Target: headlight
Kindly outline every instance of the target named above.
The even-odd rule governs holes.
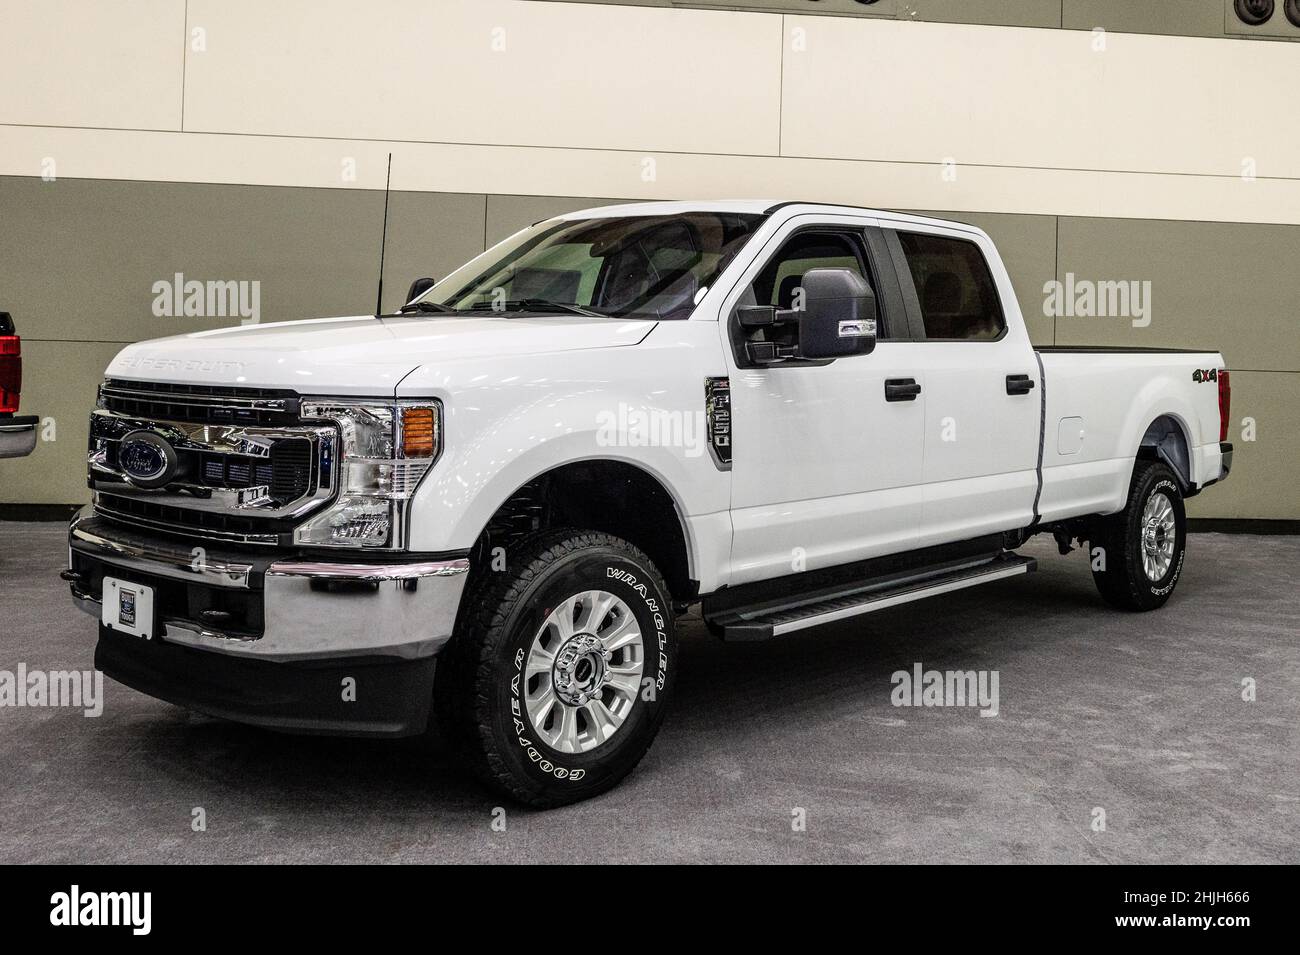
[[[295,540],[299,545],[398,549],[406,546],[407,504],[439,454],[441,443],[441,405],[438,401],[389,402],[304,399],[301,417],[334,421],[340,428],[339,494],[332,506],[296,529]]]

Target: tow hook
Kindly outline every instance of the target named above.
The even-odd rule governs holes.
[[[1059,553],[1064,556],[1070,553],[1073,549],[1073,535],[1064,530],[1058,529],[1053,531],[1053,535],[1057,545]]]

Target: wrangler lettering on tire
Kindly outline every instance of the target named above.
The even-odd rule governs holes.
[[[1092,544],[1104,550],[1106,559],[1093,572],[1094,580],[1103,598],[1115,607],[1137,611],[1152,610],[1164,605],[1180,578],[1186,547],[1186,520],[1182,494],[1173,472],[1163,462],[1140,460],[1135,468],[1126,507],[1119,513],[1095,519]]]
[[[477,774],[490,786],[533,806],[557,806],[591,797],[614,786],[636,766],[654,740],[671,695],[676,649],[671,603],[666,586],[652,562],[639,549],[612,535],[583,530],[557,530],[527,541],[513,563],[519,570],[493,576],[471,596],[437,675],[435,699],[452,738]]]

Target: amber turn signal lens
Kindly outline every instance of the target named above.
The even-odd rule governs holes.
[[[437,433],[437,422],[435,409],[426,407],[402,409],[402,439],[403,457],[408,458],[433,457],[436,451]]]

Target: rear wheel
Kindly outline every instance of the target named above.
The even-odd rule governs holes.
[[[1166,464],[1155,461],[1139,461],[1133,476],[1126,508],[1117,514],[1097,519],[1094,528],[1092,546],[1102,550],[1092,556],[1094,580],[1103,598],[1114,606],[1135,611],[1155,610],[1166,602],[1180,577],[1186,548],[1186,518],[1182,494],[1176,476]]]
[[[489,576],[461,617],[456,634],[438,666],[435,699],[452,738],[479,776],[492,787],[532,806],[557,806],[588,798],[613,787],[633,769],[648,749],[664,716],[674,680],[676,645],[670,596],[656,568],[641,551],[617,537],[589,531],[563,530],[523,543],[511,560],[511,571]]]

